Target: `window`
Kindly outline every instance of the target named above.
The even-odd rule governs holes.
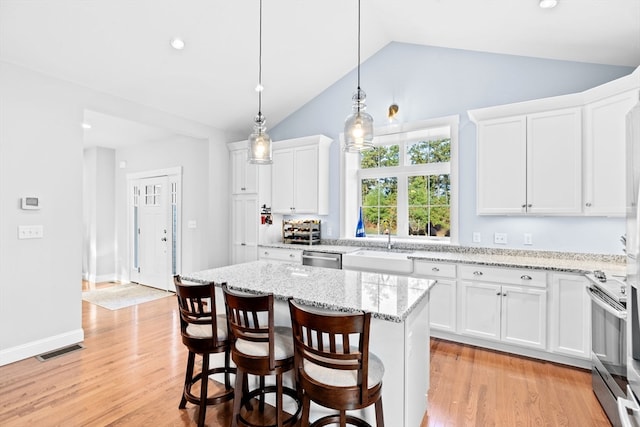
[[[345,160],[345,213],[352,210],[349,205],[362,208],[367,237],[379,237],[388,233],[408,239],[441,241],[445,242],[456,241],[456,202],[455,175],[456,165],[455,158],[457,138],[457,117],[404,126],[412,129],[399,132],[382,134],[374,139],[375,149],[357,154],[346,154],[357,159]],[[352,219],[345,217],[345,237],[352,237],[350,224]],[[354,195],[355,203],[348,199]]]

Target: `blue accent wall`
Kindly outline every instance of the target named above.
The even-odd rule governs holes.
[[[361,64],[361,85],[367,94],[367,111],[373,116],[377,126],[385,125],[388,105],[398,103],[401,123],[452,115],[460,115],[459,140],[459,243],[465,246],[500,247],[594,253],[623,254],[619,239],[626,229],[623,218],[484,216],[476,216],[476,127],[468,118],[466,110],[579,92],[629,74],[634,68],[627,67],[553,60],[409,44],[392,42]],[[338,142],[346,116],[351,112],[351,96],[356,87],[356,73],[355,69],[274,127],[269,132],[273,141],[323,133]],[[330,187],[330,214],[322,219],[333,231],[333,238],[338,236],[339,218],[339,156],[342,155],[336,142],[331,146]],[[493,232],[508,233],[508,245],[493,245]],[[523,246],[524,233],[532,233],[534,245]],[[482,244],[471,243],[473,232],[481,232]]]

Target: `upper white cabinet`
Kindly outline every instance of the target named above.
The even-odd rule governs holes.
[[[581,207],[581,113],[579,108],[570,108],[546,112],[478,121],[477,188],[478,214],[522,214],[526,213],[547,215],[580,213]]]
[[[587,103],[584,108],[585,161],[584,188],[584,213],[590,215],[625,216],[625,171],[624,164],[626,146],[625,141],[626,125],[625,121],[626,113],[639,101],[639,91],[635,89]]]
[[[258,192],[258,165],[252,164],[247,161],[248,156],[247,147],[247,142],[244,141],[234,146],[230,146],[231,176],[231,190],[232,194],[250,194]],[[239,145],[241,148],[235,148]]]
[[[274,142],[273,151],[272,180],[272,212],[283,214],[313,214],[324,215],[328,214],[329,184],[329,148],[332,140],[326,136],[318,135],[314,136]]]
[[[624,215],[625,197],[625,115],[638,100],[640,84],[640,66],[632,74],[588,90],[578,93],[468,111],[469,117],[477,126],[477,213],[483,215],[529,214],[544,215],[598,215],[603,216]]]

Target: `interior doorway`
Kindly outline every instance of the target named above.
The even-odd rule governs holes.
[[[128,198],[128,228],[130,276],[131,281],[164,290],[175,291],[172,278],[180,269],[180,225],[181,185],[182,172],[180,167],[171,169],[130,174],[127,176]]]

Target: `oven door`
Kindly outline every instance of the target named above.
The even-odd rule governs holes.
[[[592,380],[593,390],[599,401],[613,425],[620,425],[617,398],[626,398],[627,381],[626,368],[626,309],[619,305],[615,307],[616,303],[608,300],[606,294],[594,287],[587,288],[591,298],[592,367]]]
[[[628,387],[627,392],[628,398],[618,398],[617,404],[618,408],[618,413],[620,421],[620,425],[624,427],[640,427],[640,404],[638,400],[630,387]]]

